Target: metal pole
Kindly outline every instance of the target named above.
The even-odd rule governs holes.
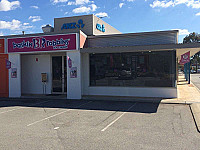
[[[190,84],[190,62],[188,63],[189,75],[188,84]]]
[[[42,82],[43,84],[43,95],[44,93],[44,82]]]

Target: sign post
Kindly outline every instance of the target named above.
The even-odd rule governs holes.
[[[179,64],[184,65],[185,77],[188,82],[189,85],[190,83],[190,52],[191,51],[187,52],[181,55],[181,59],[179,63]]]

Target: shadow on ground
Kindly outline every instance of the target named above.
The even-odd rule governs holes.
[[[54,100],[40,99],[1,99],[0,97],[0,114],[1,112],[1,108],[4,107],[13,107],[17,106],[24,107],[29,107],[48,108],[55,108],[70,109],[89,110],[109,111],[115,111],[128,112],[147,113],[156,113],[160,103],[159,102],[153,103],[143,103],[137,102],[121,101],[117,101],[93,100],[60,100],[52,99]]]

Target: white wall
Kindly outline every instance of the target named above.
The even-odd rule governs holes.
[[[50,55],[23,55],[21,56],[22,78],[22,94],[43,94],[43,84],[41,81],[41,73],[47,73],[48,79],[48,81],[46,85],[46,94],[51,94],[51,86],[52,82],[51,75],[51,59]],[[36,61],[36,58],[38,58],[38,61]]]
[[[21,69],[20,54],[9,54],[9,61],[11,62],[11,66],[12,68],[16,68],[17,70],[17,78],[11,78],[11,70],[13,69],[9,69],[9,97],[21,97]]]
[[[66,53],[68,54],[67,55],[72,61],[72,67],[77,67],[77,78],[70,78],[70,69],[67,62],[67,99],[81,99],[82,92],[81,81],[81,56],[80,51],[70,51]]]
[[[115,96],[126,96],[143,97],[158,97],[169,98],[173,98],[177,97],[177,92],[176,88],[141,88],[143,87],[139,88],[135,87],[134,88],[128,87],[89,87],[88,90],[89,95],[98,95]]]
[[[167,87],[161,88],[152,88],[144,87],[146,88],[140,87],[93,87],[95,86],[91,87],[89,85],[89,54],[82,54],[82,91],[82,95],[95,95],[114,96],[126,96],[145,97],[155,97],[172,98],[177,97],[177,89],[175,88],[165,88]]]

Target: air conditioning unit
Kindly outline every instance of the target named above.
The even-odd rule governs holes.
[[[50,32],[54,32],[54,28],[49,24],[45,25],[47,26],[42,27],[43,32],[46,33]]]

